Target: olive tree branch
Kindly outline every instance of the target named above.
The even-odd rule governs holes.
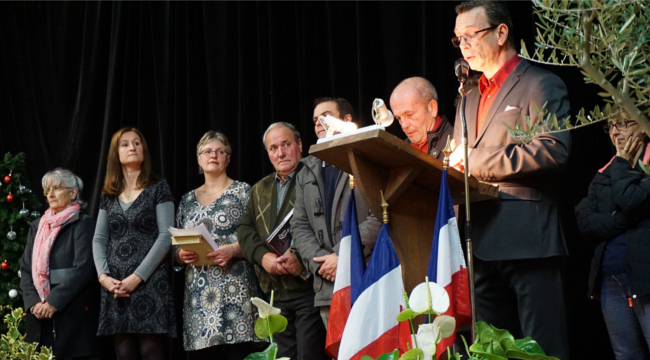
[[[615,101],[621,105],[630,115],[634,115],[639,121],[639,124],[645,129],[647,133],[650,133],[650,122],[640,109],[635,105],[627,95],[619,91],[604,77],[594,68],[590,61],[590,43],[585,40],[582,44],[582,55],[580,61],[580,65],[585,72],[602,88],[608,92],[614,97]],[[593,21],[595,13],[593,12],[584,12],[581,18],[582,25],[585,30],[585,39],[590,39],[591,35]]]

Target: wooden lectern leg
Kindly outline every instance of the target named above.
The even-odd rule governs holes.
[[[385,195],[386,201],[390,204],[397,200],[411,184],[420,173],[420,168],[413,166],[406,166],[404,167],[391,169]]]

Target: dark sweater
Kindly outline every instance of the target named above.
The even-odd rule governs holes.
[[[294,206],[295,198],[295,189],[296,175],[292,178],[286,195],[278,213],[276,214],[277,195],[275,173],[272,173],[261,180],[252,187],[249,197],[249,201],[241,221],[238,226],[238,241],[245,258],[254,264],[262,291],[268,296],[274,291],[274,300],[285,301],[296,299],[314,293],[311,276],[307,282],[300,277],[289,275],[276,275],[270,274],[262,267],[262,258],[268,252],[275,252],[266,242],[269,235],[275,229]],[[301,162],[297,171],[303,166]]]

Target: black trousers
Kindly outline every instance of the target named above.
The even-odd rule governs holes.
[[[320,313],[320,307],[314,307],[314,293],[300,298],[288,301],[274,301],[273,306],[281,309],[281,314],[287,318],[288,324],[285,331],[278,333],[273,336],[274,341],[278,344],[278,352],[277,357],[288,357],[292,360],[324,360],[329,359],[325,351],[326,331]]]
[[[485,321],[498,328],[508,330],[516,339],[529,336],[536,340],[547,355],[554,356],[562,360],[569,360],[569,353],[562,277],[563,259],[559,257],[550,258],[515,260],[485,261],[474,258],[477,321]]]

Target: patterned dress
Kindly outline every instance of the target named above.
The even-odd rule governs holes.
[[[257,316],[256,308],[250,302],[251,297],[260,297],[253,265],[241,258],[234,258],[225,269],[216,265],[202,266],[187,265],[185,271],[185,289],[183,315],[183,337],[185,350],[198,350],[217,345],[256,341],[262,341],[254,334],[254,327]],[[191,229],[203,223],[219,247],[237,242],[237,227],[247,203],[251,186],[235,180],[216,201],[206,206],[200,205],[193,190],[183,196],[177,214],[177,224],[179,228]]]
[[[111,198],[101,195],[100,209],[106,210],[110,232],[106,255],[111,278],[123,279],[132,274],[143,261],[149,252],[159,235],[159,231],[156,218],[156,205],[174,200],[170,188],[164,180],[160,180],[144,189],[140,195],[134,200],[126,211],[123,210],[117,197]],[[127,298],[121,297],[117,299],[102,286],[98,335],[131,334],[167,334],[176,335],[171,286],[171,267],[168,261],[163,260],[146,282],[142,282]]]

